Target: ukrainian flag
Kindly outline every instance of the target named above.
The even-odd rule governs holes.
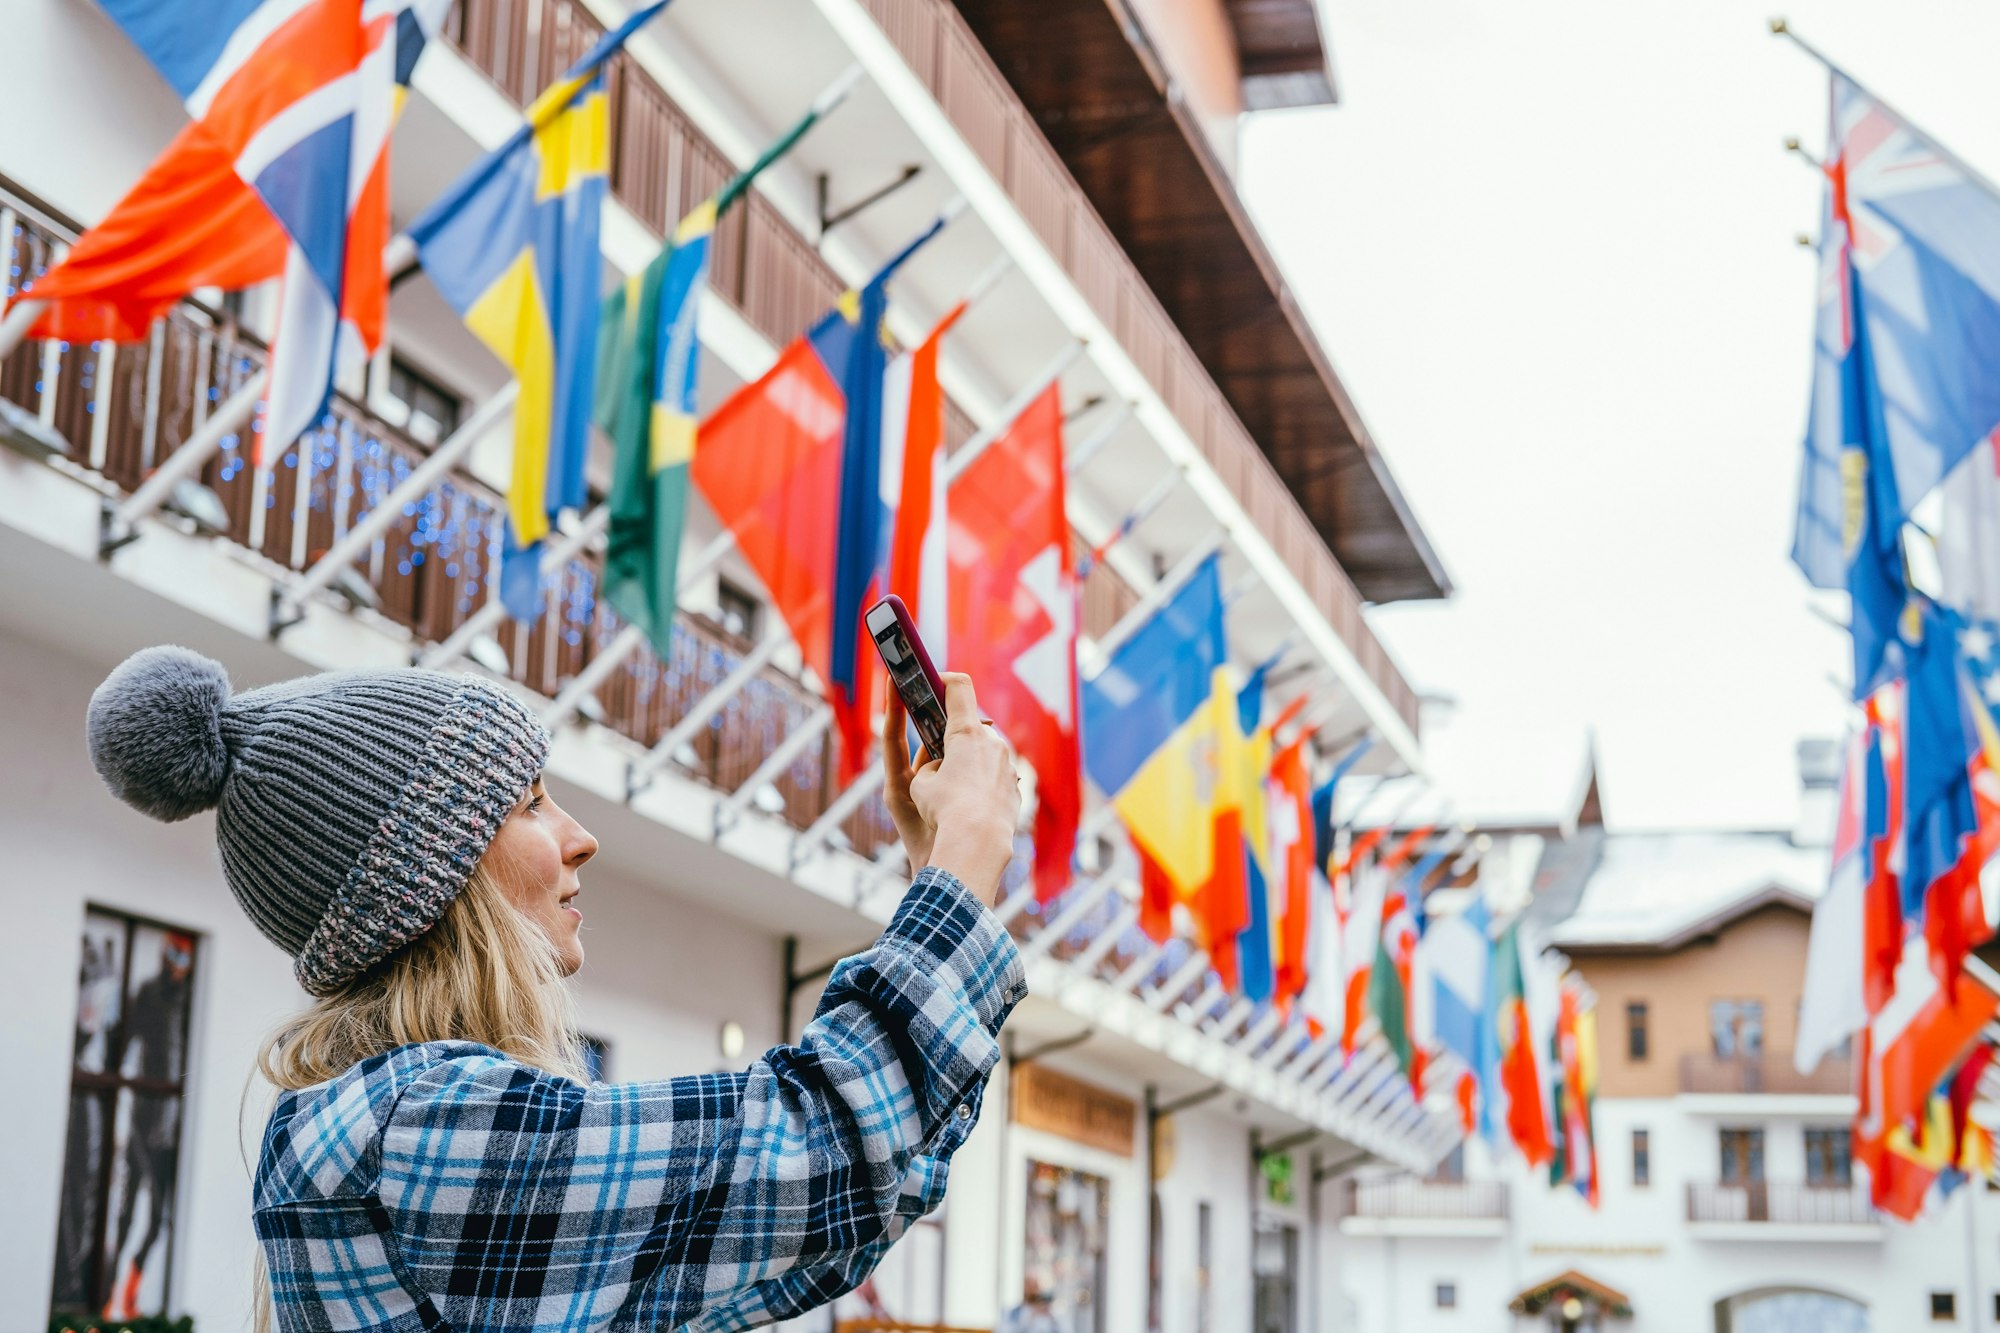
[[[1106,668],[1083,686],[1084,767],[1089,776],[1114,804],[1144,860],[1149,881],[1166,885],[1174,900],[1194,906],[1204,940],[1228,984],[1233,984],[1234,935],[1248,920],[1225,930],[1231,904],[1215,886],[1234,882],[1240,904],[1245,865],[1240,838],[1245,743],[1228,665],[1218,557],[1210,557],[1157,613],[1116,651]],[[1218,860],[1218,843],[1234,851]]]
[[[470,171],[409,228],[423,266],[438,290],[493,353],[512,371],[520,388],[514,414],[514,447],[507,503],[508,533],[500,592],[510,614],[526,620],[540,611],[539,545],[559,511],[582,507],[603,267],[598,237],[601,208],[608,188],[609,130],[602,66],[633,32],[666,6],[665,0],[635,10],[527,110],[525,124]]]

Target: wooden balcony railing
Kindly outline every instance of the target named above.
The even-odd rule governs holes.
[[[1791,1051],[1766,1051],[1748,1056],[1718,1056],[1707,1053],[1688,1053],[1681,1058],[1681,1092],[1692,1094],[1840,1095],[1854,1092],[1854,1072],[1851,1058],[1831,1056],[1823,1059],[1811,1074],[1799,1074],[1794,1065]]]
[[[1509,1217],[1509,1187],[1502,1181],[1432,1181],[1406,1176],[1372,1180],[1346,1179],[1338,1198],[1339,1217],[1441,1220],[1495,1220]]]
[[[1417,698],[1363,619],[1361,598],[1310,521],[1015,95],[947,0],[863,0],[867,8],[1137,365],[1390,703],[1413,730],[1417,724]],[[730,166],[635,61],[622,54],[612,61],[608,83],[613,128],[611,182],[613,194],[659,236],[726,179]],[[714,285],[766,338],[789,342],[828,306],[844,285],[765,200],[755,196],[716,231]],[[445,36],[510,98],[522,106],[603,31],[577,0],[459,0]],[[954,414],[953,440],[971,433],[963,414]]]
[[[262,367],[264,351],[218,312],[187,302],[157,326],[148,345],[124,347],[26,343],[0,363],[0,395],[34,413],[49,410],[79,463],[126,491],[197,430],[209,409]],[[200,476],[225,502],[228,539],[287,569],[303,569],[406,476],[422,456],[421,446],[351,402],[339,399],[327,424],[275,459],[263,482],[247,464],[245,440],[229,440]],[[442,642],[484,601],[486,578],[498,556],[502,508],[498,495],[459,472],[413,505],[355,568],[380,601],[381,613],[421,642]],[[728,675],[751,647],[705,617],[683,612],[677,619],[668,654],[637,653],[598,691],[607,724],[642,745],[653,746],[698,698]],[[498,634],[512,679],[551,697],[621,628],[610,608],[596,597],[601,558],[587,554],[561,573],[542,618],[531,625],[508,623]],[[792,676],[767,668],[674,758],[684,773],[727,791],[738,787],[790,730],[815,712],[819,697]],[[785,819],[803,829],[820,816],[833,794],[834,740],[811,746],[776,783]],[[39,275],[65,229],[0,193],[0,245],[26,280]],[[851,845],[866,856],[895,836],[880,800],[870,800],[842,828]]]
[[[1801,1225],[1854,1225],[1878,1223],[1880,1218],[1871,1205],[1866,1191],[1849,1185],[1815,1185],[1792,1182],[1775,1183],[1758,1181],[1735,1184],[1697,1182],[1688,1184],[1687,1218],[1692,1223],[1767,1223]]]

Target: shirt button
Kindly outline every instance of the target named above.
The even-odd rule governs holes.
[[[962,1121],[966,1121],[972,1119],[972,1112],[969,1105],[964,1104],[959,1104],[955,1113],[957,1118]]]

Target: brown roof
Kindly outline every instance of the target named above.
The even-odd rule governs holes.
[[[1632,1310],[1629,1298],[1621,1292],[1576,1270],[1572,1269],[1523,1290],[1510,1304],[1509,1310],[1517,1314],[1536,1314],[1551,1305],[1572,1295],[1594,1304],[1603,1312],[1622,1318],[1631,1318]]]
[[[1275,261],[1136,16],[1119,0],[955,0],[957,7],[1258,446],[1264,452],[1364,598],[1375,603],[1445,596],[1450,582]],[[1248,23],[1254,56],[1266,40],[1282,47],[1304,13],[1297,5],[1238,6],[1231,12],[1240,33]]]

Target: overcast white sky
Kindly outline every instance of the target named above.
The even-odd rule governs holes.
[[[1846,671],[1846,638],[1806,611],[1806,588],[1787,559],[1806,390],[1815,266],[1793,237],[1817,228],[1819,178],[1780,147],[1790,133],[1817,149],[1824,137],[1826,89],[1820,66],[1765,28],[1772,12],[1989,175],[2000,176],[2000,5],[1959,0],[1802,0],[1772,11],[1737,0],[1519,0],[1321,0],[1342,99],[1338,108],[1252,117],[1245,132],[1244,185],[1251,204],[1458,590],[1452,601],[1380,609],[1373,623],[1417,688],[1456,698],[1450,717],[1425,716],[1434,768],[1473,814],[1491,793],[1573,772],[1594,725],[1608,817],[1618,827],[1789,827],[1796,809],[1795,740],[1842,730],[1846,705],[1825,677]]]

